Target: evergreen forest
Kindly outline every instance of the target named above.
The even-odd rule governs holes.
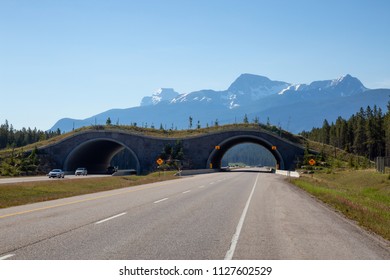
[[[21,130],[17,130],[13,128],[12,124],[10,125],[6,119],[5,123],[0,125],[0,149],[11,148],[16,148],[21,147],[51,138],[57,136],[61,134],[61,130],[47,132],[49,131],[36,130],[38,129],[34,128],[35,129],[27,128],[22,128]]]
[[[381,109],[376,106],[372,108],[368,105],[365,109],[360,107],[360,111],[354,114],[347,120],[340,117],[339,116],[335,122],[330,123],[325,119],[321,128],[314,128],[310,131],[304,131],[299,134],[310,140],[334,146],[347,152],[357,155],[366,157],[373,161],[377,157],[390,156],[390,100],[387,107],[387,112],[383,113]]]

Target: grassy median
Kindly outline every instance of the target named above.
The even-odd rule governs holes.
[[[380,174],[372,170],[349,170],[347,171],[319,172],[312,175],[306,175],[292,181],[294,184],[308,192],[322,201],[330,205],[351,219],[357,221],[359,225],[383,237],[390,241],[390,179],[389,175]]]
[[[0,208],[5,208],[20,205],[51,200],[85,194],[116,189],[133,186],[151,183],[178,178],[174,176],[175,172],[167,172],[164,174],[154,173],[144,176],[105,177],[99,178],[66,179],[55,179],[48,181],[31,182],[7,184],[0,184]]]

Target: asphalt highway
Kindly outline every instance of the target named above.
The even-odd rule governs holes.
[[[302,191],[286,182],[283,176],[267,173],[245,172],[225,172],[185,177],[180,179],[64,199],[9,208],[0,210],[0,259],[23,259],[32,260],[59,259],[86,260],[123,259],[156,260],[182,259],[186,260],[231,259],[390,259],[389,243],[368,233]]]

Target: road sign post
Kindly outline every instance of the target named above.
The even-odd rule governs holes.
[[[158,165],[159,173],[159,177],[161,175],[160,173],[161,171],[161,167],[160,169],[161,165],[165,162],[160,158],[159,157],[156,161],[156,162]],[[165,176],[165,172],[164,170],[164,174]]]
[[[160,167],[162,165],[164,161],[160,158],[158,158],[156,162]]]

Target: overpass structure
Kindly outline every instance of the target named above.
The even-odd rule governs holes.
[[[252,143],[260,145],[269,150],[275,158],[278,168],[284,170],[294,170],[298,159],[302,159],[304,152],[304,147],[280,137],[275,134],[260,128],[234,128],[226,130],[216,131],[194,136],[178,138],[171,138],[148,136],[141,133],[117,129],[89,130],[78,132],[56,143],[40,148],[39,153],[51,159],[51,168],[59,168],[72,173],[77,167],[86,167],[90,173],[105,173],[113,157],[123,149],[127,149],[133,158],[137,174],[147,173],[156,169],[157,165],[156,161],[166,145],[174,146],[177,141],[181,141],[183,146],[185,159],[191,169],[203,169],[208,168],[217,169],[221,168],[221,161],[225,153],[235,145],[246,143]]]

